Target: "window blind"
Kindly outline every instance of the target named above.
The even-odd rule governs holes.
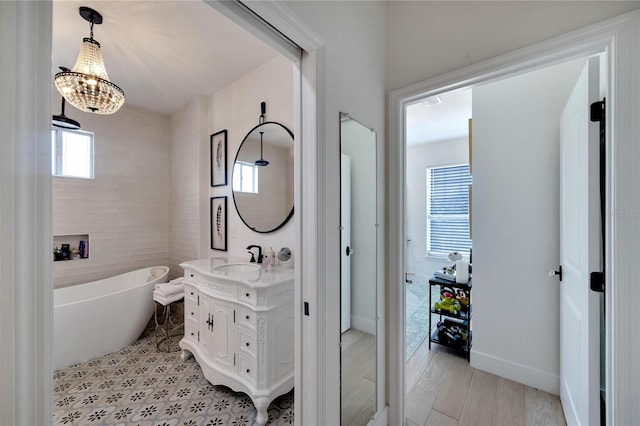
[[[447,256],[450,252],[457,251],[468,256],[471,248],[471,241],[469,237],[469,206],[468,187],[472,182],[468,164],[453,166],[427,168],[427,253],[432,256]]]

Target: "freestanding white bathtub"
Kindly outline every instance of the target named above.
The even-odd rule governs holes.
[[[156,283],[166,282],[169,270],[167,266],[156,266],[133,271],[101,280],[54,290],[54,331],[53,335],[54,369],[64,368],[74,363],[81,362],[119,350],[135,341],[141,334],[153,314],[154,303],[152,294]]]

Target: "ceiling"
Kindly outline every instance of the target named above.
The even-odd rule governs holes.
[[[53,0],[53,17],[52,80],[60,65],[73,68],[83,39],[89,36],[89,23],[80,17],[78,10],[81,5],[90,7],[103,14],[103,24],[94,26],[94,38],[101,43],[105,64],[110,80],[124,90],[127,104],[170,115],[198,95],[211,95],[279,55],[275,50],[234,23],[201,0],[149,1],[123,0],[117,1],[95,0],[88,1],[66,0]],[[443,103],[424,107],[420,102],[407,107],[407,143],[411,145],[464,137],[467,132],[467,119],[471,117],[471,89],[439,95]]]
[[[406,114],[406,136],[408,145],[415,145],[455,139],[468,136],[468,119],[472,117],[472,92],[470,88],[442,94],[437,96],[442,102],[438,104],[433,104],[434,97],[413,104],[407,107]]]
[[[105,65],[110,80],[124,90],[127,104],[166,114],[173,113],[198,95],[214,94],[236,80],[279,55],[276,51],[222,15],[210,6],[199,0],[163,1],[97,1],[53,0],[53,17],[52,80],[60,65],[73,68],[84,37],[89,37],[90,24],[81,17],[78,11],[80,6],[89,6],[103,15],[103,25],[94,25],[94,39],[101,43]]]

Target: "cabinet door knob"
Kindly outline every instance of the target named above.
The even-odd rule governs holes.
[[[246,369],[246,372],[249,373],[250,373],[250,369]]]
[[[208,328],[209,330],[213,330],[214,324],[214,317],[210,312],[208,315],[208,320],[205,322],[208,324]]]
[[[249,341],[248,343],[247,341],[246,346],[249,347],[250,345]]]
[[[251,316],[247,315],[244,317],[248,320],[251,318],[249,317]]]
[[[251,295],[249,293],[245,293],[245,296],[248,297]]]

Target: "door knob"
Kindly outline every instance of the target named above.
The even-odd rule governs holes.
[[[346,256],[351,256],[349,255],[353,254],[353,250],[348,246],[347,245],[345,252]]]
[[[558,276],[560,283],[562,280],[563,275],[562,266],[560,265],[558,270],[549,269],[548,272],[547,272],[550,277]]]

